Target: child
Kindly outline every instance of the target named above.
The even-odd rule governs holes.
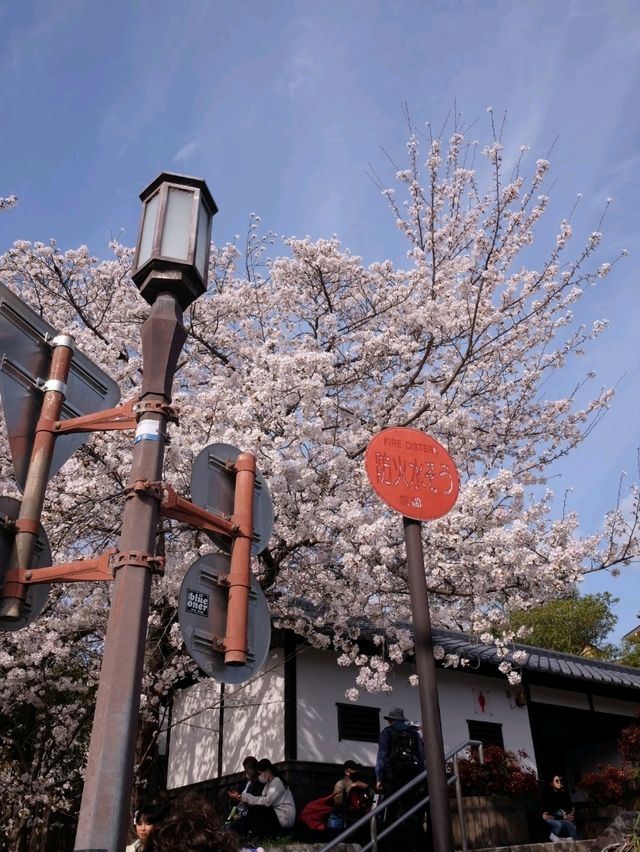
[[[134,826],[138,839],[126,847],[126,852],[143,852],[148,844],[149,838],[155,827],[157,820],[157,814],[155,809],[146,807],[136,810],[134,818]]]

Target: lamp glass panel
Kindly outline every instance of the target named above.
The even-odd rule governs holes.
[[[196,250],[196,259],[195,261],[196,267],[203,280],[206,280],[205,271],[205,266],[208,244],[210,237],[210,218],[209,213],[202,202],[199,204],[199,211]]]
[[[188,260],[189,239],[193,205],[194,192],[170,187],[168,191],[168,195],[162,239],[161,250],[161,255],[182,260]]]
[[[146,203],[144,209],[138,258],[138,267],[140,267],[151,257],[153,246],[153,241],[159,202],[159,193],[155,193]]]

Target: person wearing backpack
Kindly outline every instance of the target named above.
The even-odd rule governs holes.
[[[384,718],[389,724],[380,733],[376,763],[376,790],[385,797],[390,796],[423,771],[425,767],[424,744],[418,732],[401,708],[394,708]],[[423,828],[423,812],[419,811],[405,820],[390,836],[392,840],[385,843],[386,848],[411,852],[425,849],[425,836]],[[409,810],[425,794],[422,784],[407,793],[396,803],[388,807],[384,823],[389,824]]]

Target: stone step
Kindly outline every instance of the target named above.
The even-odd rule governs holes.
[[[319,852],[327,843],[297,843],[293,842],[284,846],[265,846],[259,847],[266,852]],[[342,843],[335,847],[335,852],[358,852],[361,848],[360,844]]]
[[[566,845],[566,852],[592,852],[595,841],[590,839],[573,841],[567,839],[553,842],[534,843],[514,846],[494,847],[478,850],[471,850],[471,852],[565,852],[561,843]]]
[[[484,849],[470,850],[470,852],[560,852],[563,843],[568,845],[566,852],[593,852],[594,848],[598,848],[595,840],[583,840],[573,841],[567,840],[558,842],[548,842],[515,846],[493,847]],[[321,843],[291,843],[284,846],[263,846],[264,852],[319,852],[325,844]],[[339,844],[334,852],[358,852],[361,848],[359,844]]]

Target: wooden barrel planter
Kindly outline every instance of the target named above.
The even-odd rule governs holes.
[[[623,810],[636,811],[640,810],[640,781],[636,779],[632,779],[625,783],[623,789],[623,794],[621,800],[621,805],[623,806]]]
[[[500,796],[465,796],[462,801],[468,848],[481,848],[520,845],[528,843],[529,839],[525,802]],[[454,844],[455,848],[461,848],[460,828],[455,799],[450,799],[450,806]]]
[[[591,805],[576,811],[576,824],[579,839],[592,839],[597,837],[604,832],[609,825],[613,822],[618,814],[625,808],[618,805],[596,806]]]
[[[625,811],[640,811],[640,782],[634,779],[626,782],[623,787],[623,791],[619,801],[615,804],[607,805],[596,805],[588,803],[586,807],[576,811],[576,821],[579,837],[586,839],[596,838],[605,831],[607,827],[613,823],[617,815]]]

